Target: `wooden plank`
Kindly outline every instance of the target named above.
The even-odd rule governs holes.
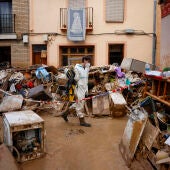
[[[150,150],[155,140],[159,133],[159,129],[151,124],[149,121],[150,120],[148,120],[144,129],[144,130],[141,140],[142,140],[142,144],[143,142],[150,152]]]
[[[147,121],[147,114],[145,110],[143,108],[142,110],[136,109],[134,112],[134,114],[131,114],[124,131],[124,133],[121,140],[119,147],[121,153],[123,158],[125,161],[128,167],[130,167],[132,161],[141,137],[143,133],[143,131]]]
[[[167,82],[165,82],[164,90],[163,95],[163,100],[167,99],[166,98],[167,88]]]
[[[146,96],[146,94],[148,86],[148,82],[146,80],[144,89],[143,98],[147,97]]]
[[[151,94],[152,93],[146,92],[146,94],[159,101],[163,103],[168,106],[170,106],[170,102],[168,101],[163,100],[156,96]]]
[[[158,83],[157,96],[159,96],[160,92],[161,82],[160,79]]]
[[[156,162],[156,164],[169,163],[170,163],[170,157],[167,158],[163,159],[162,159]]]

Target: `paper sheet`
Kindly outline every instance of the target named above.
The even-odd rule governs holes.
[[[166,144],[170,146],[170,137],[167,137],[169,138],[165,141],[165,145]]]

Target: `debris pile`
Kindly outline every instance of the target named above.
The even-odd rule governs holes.
[[[132,169],[137,164],[141,164],[146,163],[149,169],[158,169],[162,166],[166,167],[169,162],[170,144],[170,105],[169,70],[166,69],[162,72],[155,70],[153,66],[147,64],[147,72],[145,68],[146,63],[132,59],[124,59],[121,66],[115,65],[110,65],[98,67],[94,66],[90,68],[88,87],[89,88],[88,95],[82,100],[85,100],[85,109],[88,116],[105,116],[120,117],[126,115],[128,112],[129,118],[120,145],[120,150],[128,166]],[[77,100],[75,96],[74,91],[76,84],[74,80],[74,75],[73,66],[69,66],[58,68],[52,66],[40,65],[34,65],[26,69],[12,68],[3,68],[0,72],[0,111],[4,117],[7,111],[12,113],[19,112],[35,111],[37,113],[39,111],[49,109],[53,116],[61,116],[62,113],[69,108],[69,112],[74,116],[75,115],[74,104]],[[14,147],[22,153],[33,152],[33,150],[28,150],[31,145],[31,149],[36,148],[34,140],[30,139],[30,134],[34,138],[41,134],[41,130],[37,131],[32,130],[31,132],[19,134],[16,133]],[[29,156],[22,159],[28,160],[34,156]],[[74,134],[83,132],[71,132],[67,136]],[[23,128],[22,132],[27,129]],[[43,130],[43,126],[39,128]],[[34,158],[39,157],[35,155]],[[20,140],[22,137],[22,143]]]
[[[145,81],[145,88],[139,88],[139,91],[142,91],[142,95],[136,95],[136,100],[129,105],[126,105],[129,113],[129,118],[122,137],[119,147],[121,153],[127,165],[131,170],[135,170],[137,166],[142,170],[146,169],[155,170],[153,169],[163,170],[161,169],[168,170],[170,167],[170,90],[169,77],[166,70],[166,77],[165,75],[165,71],[149,70],[142,76]],[[135,96],[134,91],[132,94]]]
[[[159,169],[163,168],[168,170],[170,161],[170,134],[169,127],[170,117],[167,111],[167,106],[162,111],[162,107],[159,102],[154,101],[151,97],[147,97],[142,101],[135,106],[130,109],[129,119],[126,126],[120,145],[120,151],[126,163],[130,168],[135,170],[136,165],[150,169]]]
[[[1,102],[0,107],[0,112],[20,110],[40,110],[50,108],[58,112],[58,113],[62,111],[63,107],[59,111],[59,105],[63,105],[63,102],[69,101],[70,102],[75,102],[74,93],[74,89],[76,84],[73,86],[68,84],[69,80],[65,73],[65,69],[74,68],[70,66],[58,68],[51,66],[38,65],[34,65],[24,70],[19,68],[15,69],[13,68],[0,71],[0,98]],[[133,89],[131,85],[136,86],[136,84],[142,84],[140,77],[136,74],[129,72],[126,74],[122,72],[120,67],[111,65],[100,67],[91,67],[89,74],[89,93],[87,99],[89,101],[89,97],[93,98],[92,103],[93,113],[91,113],[95,115],[106,114],[103,112],[103,108],[106,108],[107,115],[110,115],[110,100],[112,100],[111,93],[116,92],[124,98],[125,96],[127,101],[129,97],[129,91],[127,92],[123,92],[124,95],[122,95],[122,91],[126,91],[127,89],[131,89],[131,93],[133,93],[134,89],[136,90],[136,87]],[[96,112],[94,103],[105,99],[104,95],[108,98],[104,101],[108,101],[108,103]],[[123,105],[127,104],[123,100]],[[8,106],[9,101],[12,105]],[[11,103],[15,103],[16,101],[16,105]],[[57,113],[54,114],[57,115]]]

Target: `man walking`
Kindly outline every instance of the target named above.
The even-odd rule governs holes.
[[[75,92],[77,96],[77,100],[78,100],[76,104],[76,112],[78,117],[79,117],[81,127],[82,126],[89,127],[92,125],[90,124],[85,122],[84,113],[84,107],[85,101],[83,100],[88,92],[88,77],[90,66],[90,57],[88,56],[84,56],[82,59],[82,63],[80,64],[76,64],[75,68],[74,69],[75,73],[75,77],[74,79],[76,80],[77,84],[75,91]],[[68,112],[64,112],[62,116],[66,122],[67,121],[69,120],[67,118]]]

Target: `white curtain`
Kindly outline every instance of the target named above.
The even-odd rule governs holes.
[[[11,14],[12,12],[12,3],[10,2],[0,2],[0,14]]]

